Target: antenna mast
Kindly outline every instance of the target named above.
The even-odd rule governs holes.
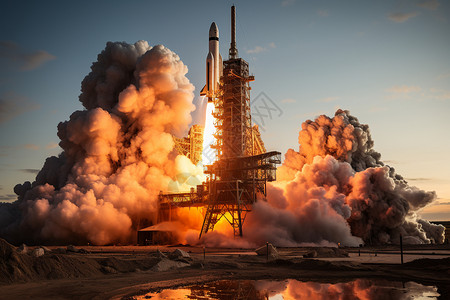
[[[238,55],[238,51],[236,47],[236,14],[235,7],[234,4],[231,8],[231,42],[229,52],[229,59],[236,59]]]

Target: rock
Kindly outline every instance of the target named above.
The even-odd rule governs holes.
[[[35,257],[40,257],[44,255],[45,253],[45,252],[43,248],[35,248],[32,252],[32,256]]]
[[[191,259],[190,255],[186,252],[182,250],[178,249],[176,249],[176,250],[171,253],[170,252],[169,258],[172,259],[181,259],[179,258],[187,259]]]
[[[278,258],[279,256],[278,252],[274,246],[270,243],[267,246],[267,244],[255,249],[255,252],[260,256],[267,256],[267,249],[269,252],[269,257],[272,258]]]
[[[26,244],[23,244],[17,248],[17,252],[21,254],[27,254],[28,252],[28,248]]]
[[[157,258],[164,259],[162,258],[167,258],[167,255],[162,252],[158,249],[157,248],[156,254]]]
[[[67,247],[67,251],[69,252],[73,252],[78,253],[79,251],[79,249],[72,245],[68,245]]]
[[[168,259],[163,259],[151,268],[152,271],[161,272],[173,269],[176,269],[189,266],[189,264],[183,262],[170,260]]]
[[[77,250],[79,251],[77,252],[84,254],[88,254],[91,252],[83,248],[81,248]]]

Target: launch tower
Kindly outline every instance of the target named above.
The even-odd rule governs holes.
[[[217,52],[218,46],[218,30],[215,23],[211,24],[210,35],[210,45],[206,63],[206,84],[201,93],[214,103],[214,120],[216,143],[211,146],[217,150],[217,160],[211,165],[206,166],[205,173],[209,175],[207,181],[197,187],[197,192],[178,194],[160,194],[160,209],[170,209],[177,207],[205,206],[206,210],[200,236],[214,229],[215,224],[224,216],[233,228],[235,236],[243,236],[243,231],[242,227],[247,214],[252,209],[252,205],[258,200],[265,201],[267,193],[266,186],[268,181],[276,181],[276,164],[281,163],[281,153],[276,151],[265,152],[258,130],[252,127],[249,82],[254,80],[254,76],[249,75],[249,64],[243,59],[238,57],[238,51],[236,45],[235,6],[231,7],[231,40],[228,60],[224,61],[222,65],[218,66],[214,63],[223,59]],[[220,80],[216,81],[217,74],[221,74]]]

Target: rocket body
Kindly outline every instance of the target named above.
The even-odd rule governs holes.
[[[222,76],[223,72],[223,63],[222,58],[219,52],[219,32],[217,26],[214,21],[211,25],[209,32],[209,51],[207,55],[206,62],[206,84],[200,93],[200,95],[208,97],[208,102],[212,101],[216,94],[219,88],[220,77]]]

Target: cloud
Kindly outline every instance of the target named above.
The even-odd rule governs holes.
[[[421,2],[416,5],[418,6],[427,9],[432,10],[436,10],[440,4],[437,0],[427,0],[422,2]]]
[[[28,111],[35,110],[39,108],[39,104],[29,100],[25,97],[16,94],[12,92],[0,95],[0,124],[6,122],[19,115]]]
[[[414,86],[400,85],[402,86],[396,85],[386,90],[387,92],[401,94],[407,94],[421,91],[421,88],[418,86]]]
[[[9,155],[11,150],[14,148],[11,146],[0,146],[0,157],[5,157]]]
[[[6,59],[19,64],[19,70],[24,71],[29,71],[35,69],[39,67],[45,63],[56,58],[55,56],[43,50],[39,50],[32,52],[27,52],[19,47],[20,46],[11,41],[0,41],[0,58]]]
[[[295,103],[296,101],[297,100],[290,98],[285,99],[281,100],[282,103],[288,103],[286,104],[291,103]]]
[[[39,150],[40,147],[38,145],[32,144],[25,144],[24,147],[25,149],[32,150]]]
[[[427,181],[432,180],[431,178],[406,178],[407,181]]]
[[[19,169],[19,171],[26,173],[32,174],[36,174],[39,173],[40,170],[38,169]]]
[[[414,96],[420,96],[420,99],[424,99],[442,101],[446,101],[450,100],[450,90],[441,89],[437,88],[431,88],[428,90],[422,90],[422,88],[418,86],[397,85],[385,90],[391,94],[384,98],[389,100],[398,99],[410,99]],[[417,93],[422,92],[419,94]]]
[[[256,46],[255,48],[247,50],[247,53],[252,54],[256,54],[261,52],[266,51],[266,49],[260,46]]]
[[[316,207],[320,207],[321,198],[318,187],[330,197],[325,203],[334,203],[332,208],[338,208],[339,214],[351,228],[351,234],[373,244],[385,244],[397,241],[400,233],[413,239],[412,243],[430,243],[432,239],[441,242],[443,229],[414,218],[416,212],[436,199],[435,192],[427,192],[411,186],[392,168],[387,166],[380,160],[381,154],[373,150],[373,142],[368,125],[361,123],[347,111],[337,110],[333,119],[321,114],[315,121],[309,120],[303,123],[298,138],[299,145],[298,152],[292,149],[286,151],[284,163],[277,170],[277,181],[288,181],[283,194],[288,203],[295,211],[302,210],[308,219],[307,223],[315,230],[320,226],[316,217],[311,218],[315,213],[308,211],[308,199],[314,199]],[[320,213],[320,217],[324,217],[335,226],[339,226],[339,222],[330,214]],[[337,238],[333,235],[335,240],[345,244],[344,235]],[[268,204],[273,203],[275,197],[269,195]],[[307,196],[308,188],[315,191]],[[333,206],[339,203],[345,205]],[[283,200],[280,196],[275,199]],[[258,228],[260,232],[265,229]]]
[[[292,5],[295,3],[295,0],[283,0],[281,3],[282,6],[284,7]]]
[[[448,91],[444,93],[439,95],[435,96],[436,99],[441,100],[450,100],[450,92]]]
[[[441,89],[431,88],[430,91],[432,93],[431,98],[434,99],[442,101],[449,100],[450,100],[450,91]]]
[[[276,48],[276,47],[275,43],[271,42],[272,43],[269,43],[267,47],[257,46],[252,49],[247,50],[246,52],[249,54],[255,54],[260,53],[266,51],[270,48]]]
[[[326,103],[335,101],[336,100],[340,98],[338,97],[324,97],[326,98],[322,98],[315,101],[321,103]]]
[[[54,149],[58,147],[59,146],[58,143],[52,142],[46,145],[46,149]]]
[[[318,9],[317,14],[322,17],[326,17],[329,16],[329,12],[326,10],[319,10]]]
[[[399,23],[402,23],[406,21],[411,18],[415,17],[416,16],[420,14],[417,12],[412,12],[410,13],[389,13],[388,18],[392,21]]]

